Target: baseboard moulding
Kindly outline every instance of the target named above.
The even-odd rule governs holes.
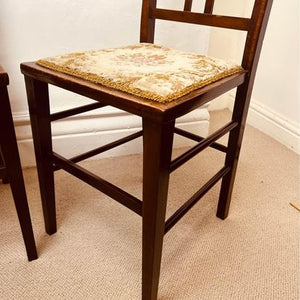
[[[54,151],[58,152],[66,157],[71,157],[118,139],[135,132],[141,129],[141,118],[113,108],[105,109],[100,112],[94,111],[71,117],[67,119],[57,121],[52,124],[53,145]],[[14,120],[21,161],[23,167],[30,167],[35,166],[34,154],[29,117],[27,112],[14,113]],[[205,137],[208,133],[209,127],[209,113],[206,107],[195,110],[189,114],[177,120],[177,126],[181,128]],[[142,152],[142,143],[141,138],[139,138],[93,158],[98,158],[111,157],[138,153]],[[185,138],[175,135],[174,146],[176,148],[190,146],[193,142]]]

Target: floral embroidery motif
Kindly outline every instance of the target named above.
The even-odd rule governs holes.
[[[112,58],[112,61],[114,61],[119,64],[126,65],[131,64],[129,65],[142,66],[153,66],[161,64],[161,65],[167,63],[165,55],[148,55],[146,56],[141,53],[133,53],[135,54],[125,55],[126,54],[115,56],[117,57]]]
[[[240,66],[223,60],[194,53],[172,49],[157,45],[151,44],[143,43],[124,47],[107,49],[66,54],[47,58],[38,61],[37,64],[41,65],[45,67],[72,75],[138,96],[161,102],[169,102],[178,98],[206,85],[243,70]]]

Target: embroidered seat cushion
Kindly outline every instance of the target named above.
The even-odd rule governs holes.
[[[109,87],[129,93],[138,96],[160,102],[169,102],[189,93],[192,91],[214,82],[232,74],[242,71],[241,67],[233,63],[219,59],[195,53],[182,51],[153,44],[143,43],[140,44],[117,48],[104,49],[96,51],[88,51],[61,55],[38,60],[38,64],[51,69],[75,76]]]

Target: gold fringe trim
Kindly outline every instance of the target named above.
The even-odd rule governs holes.
[[[50,69],[61,72],[66,74],[75,76],[86,80],[128,93],[137,96],[144,98],[162,103],[170,102],[179,98],[193,91],[215,82],[229,76],[239,72],[243,71],[243,68],[239,66],[234,67],[217,75],[213,77],[193,84],[177,92],[171,94],[165,97],[159,95],[154,93],[144,91],[140,89],[131,87],[124,83],[119,82],[115,82],[111,80],[105,78],[99,75],[78,71],[41,59],[36,62],[37,64]]]

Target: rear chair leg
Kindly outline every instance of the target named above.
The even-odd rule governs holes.
[[[228,145],[228,149],[225,161],[225,166],[231,167],[231,171],[223,177],[220,193],[217,211],[217,217],[218,217],[224,220],[228,216],[231,199],[235,178],[238,162],[241,147],[244,131],[250,100],[250,94],[248,90],[248,81],[238,88],[233,112],[232,119],[233,121],[238,122],[239,125],[230,132],[229,136]]]
[[[231,200],[233,187],[235,179],[237,165],[238,161],[238,160],[237,156],[233,161],[231,161],[231,157],[233,157],[238,154],[237,146],[235,145],[230,146],[232,147],[228,147],[228,152],[225,165],[230,167],[231,168],[230,172],[223,177],[221,187],[218,205],[217,212],[217,217],[223,220],[227,218],[229,211],[230,204]],[[236,129],[238,130],[238,126]]]

